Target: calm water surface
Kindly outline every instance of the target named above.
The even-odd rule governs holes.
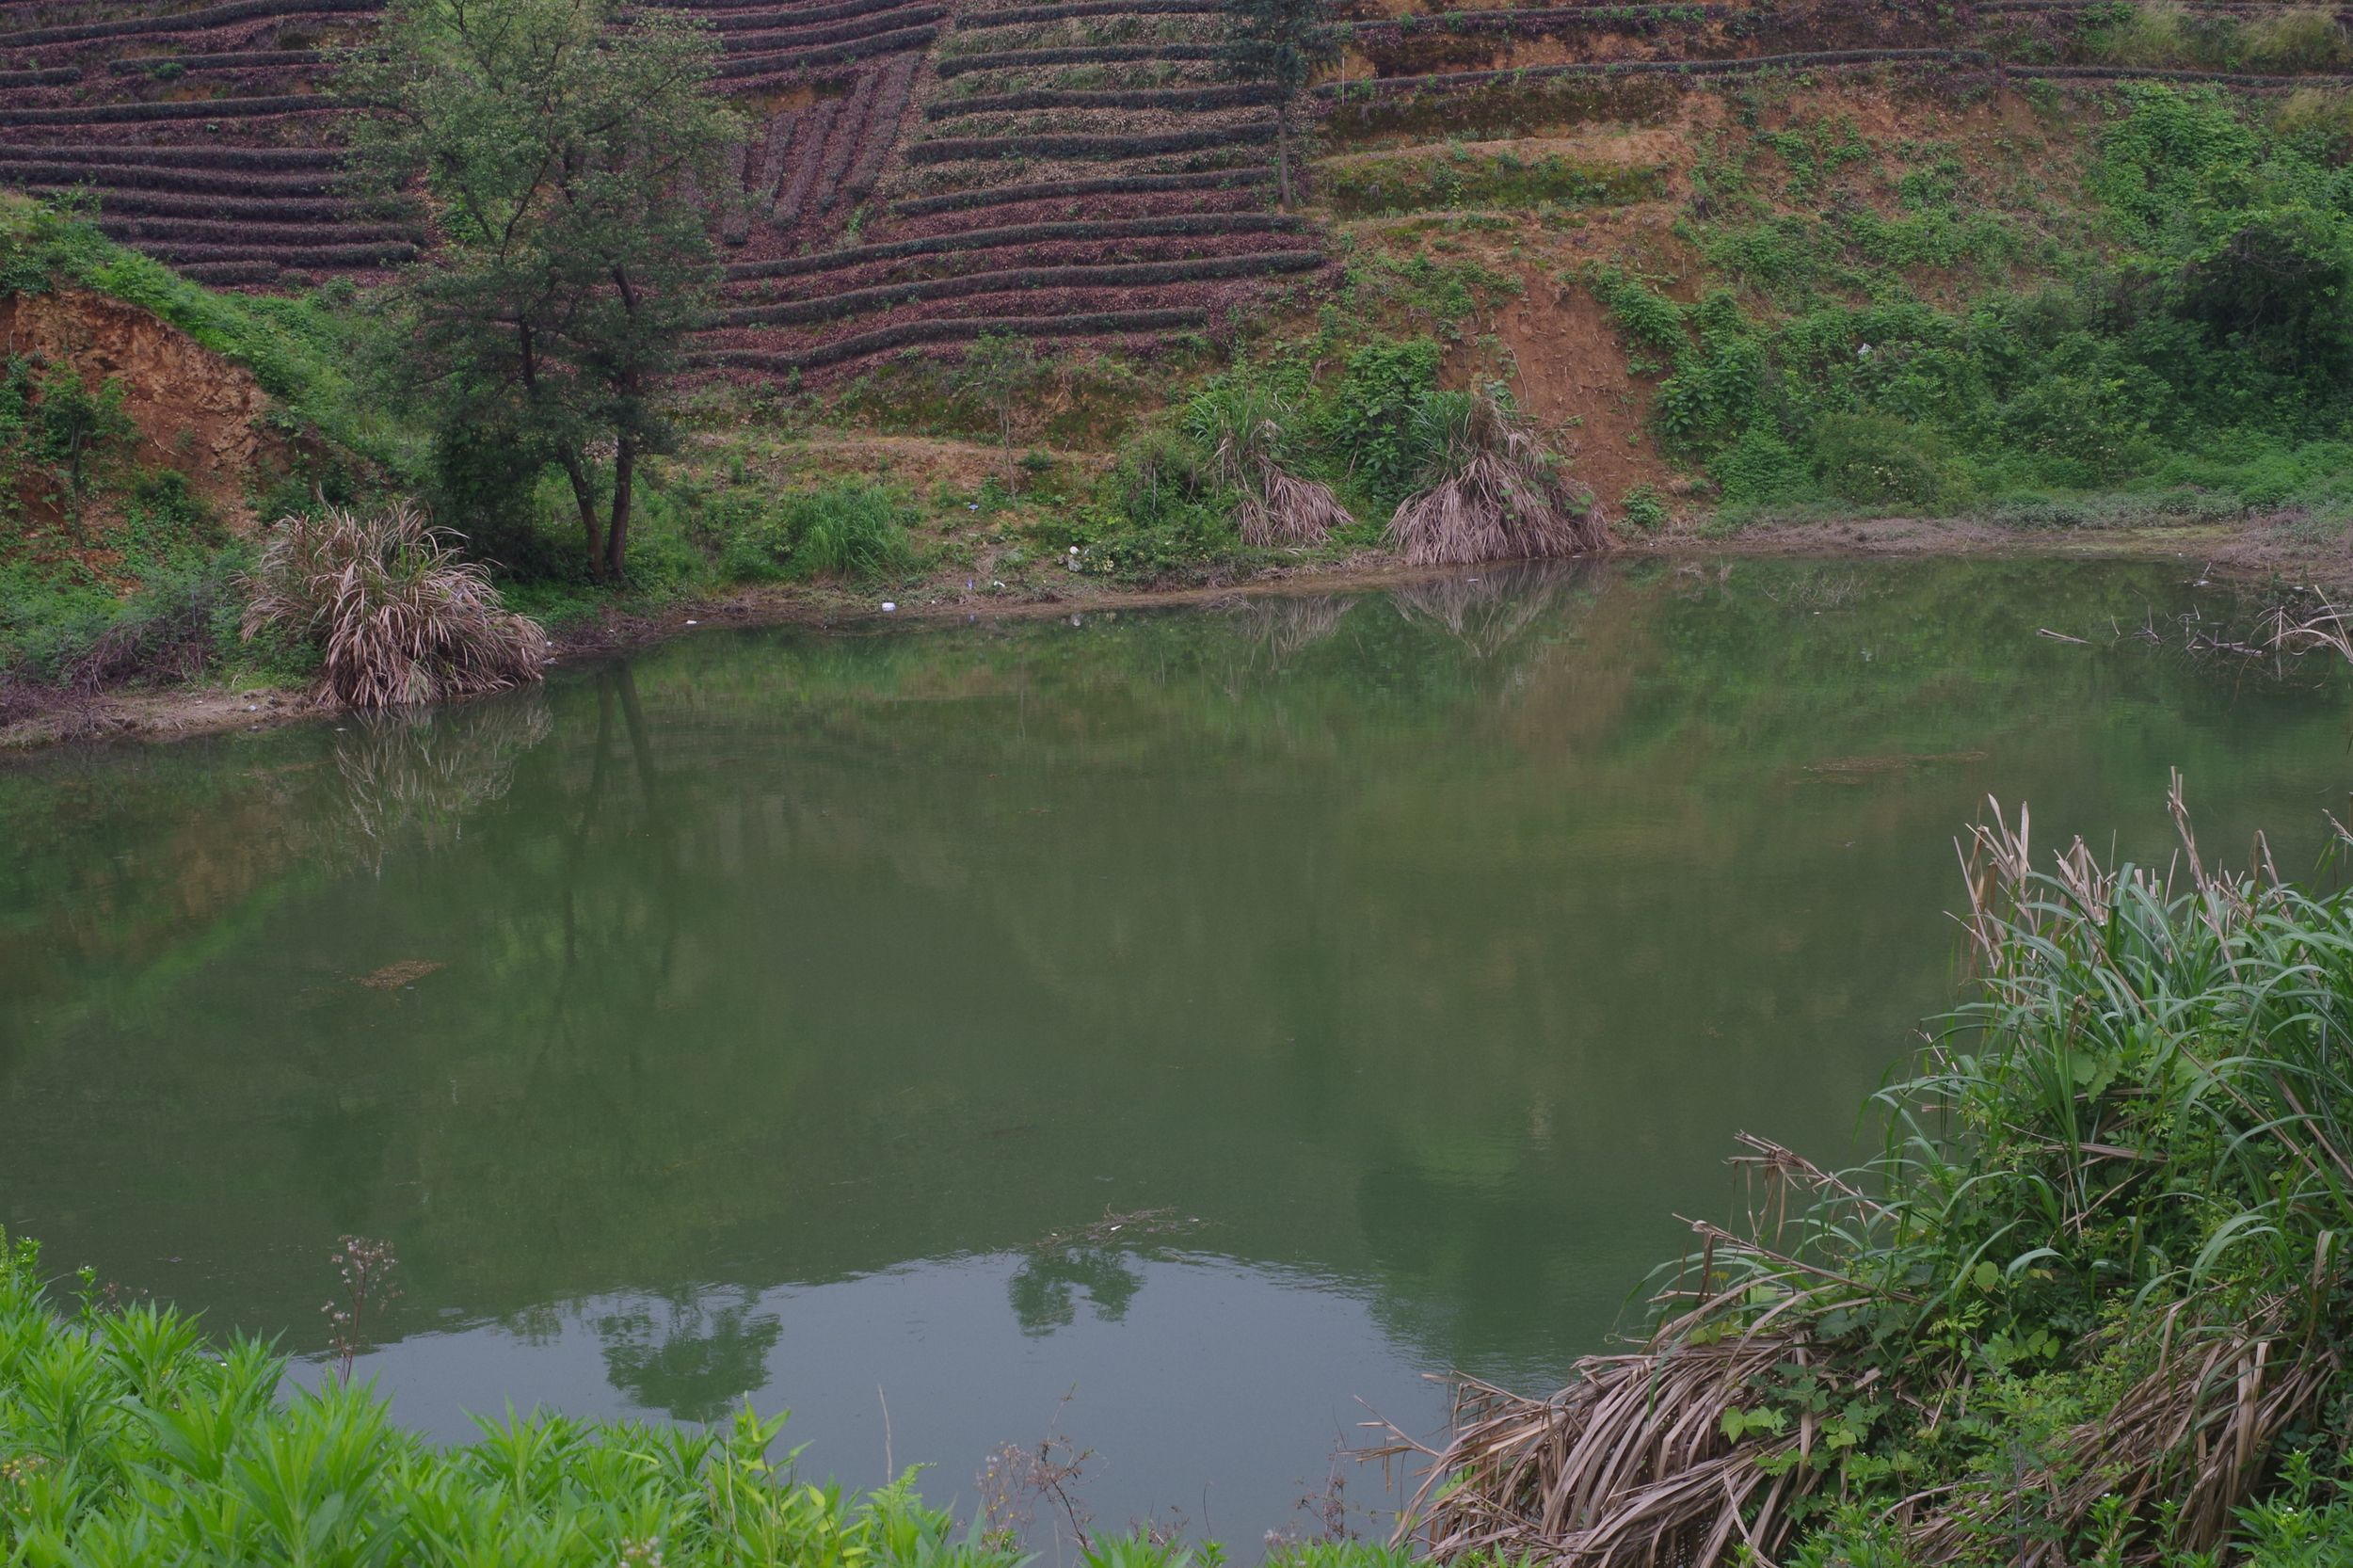
[[[321,1356],[337,1235],[389,1238],[405,1287],[364,1361],[408,1420],[451,1438],[507,1403],[706,1420],[744,1397],[792,1410],[806,1466],[860,1483],[925,1462],[928,1494],[968,1503],[986,1450],[1058,1432],[1097,1453],[1082,1490],[1102,1521],[1170,1512],[1245,1545],[1285,1524],[1369,1410],[1426,1432],[1443,1413],[1425,1373],[1457,1368],[1537,1388],[1602,1339],[1650,1265],[1679,1249],[1677,1214],[1722,1217],[1737,1197],[1721,1160],[1739,1128],[1845,1158],[1859,1105],[1951,995],[1955,835],[1989,795],[2031,801],[2042,842],[2075,832],[2161,854],[2167,769],[2185,771],[2210,851],[2270,828],[2283,866],[2307,866],[2353,780],[2345,682],[2321,670],[2284,680],[2185,660],[2175,617],[2228,608],[2178,564],[1751,562],[1496,574],[1391,593],[864,635],[713,632],[437,718],[51,756],[0,773],[0,1223],[47,1239],[51,1256]]]

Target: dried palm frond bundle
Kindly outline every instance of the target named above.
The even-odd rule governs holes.
[[[548,640],[536,620],[507,610],[483,567],[461,557],[456,536],[429,525],[422,512],[404,503],[376,515],[331,507],[316,517],[288,516],[274,527],[248,579],[242,632],[249,639],[271,626],[317,642],[323,655],[317,690],[322,699],[361,709],[380,709],[484,694],[538,680],[546,662]]]
[[[1400,1437],[1387,1453],[1421,1452],[1432,1463],[1408,1520],[1433,1556],[1621,1564],[1718,1564],[1742,1546],[1773,1560],[1826,1477],[1810,1463],[1832,1440],[1813,1411],[1779,1416],[1769,1391],[1798,1379],[1830,1409],[1865,1400],[1886,1375],[1882,1368],[1849,1365],[1819,1336],[1819,1320],[1831,1304],[1862,1288],[1709,1224],[1694,1225],[1706,1241],[1689,1279],[1657,1298],[1674,1310],[1638,1352],[1580,1358],[1566,1387],[1546,1400],[1529,1399],[1474,1380],[1457,1380],[1452,1436],[1439,1450]],[[1749,1138],[1746,1161],[1769,1176],[1768,1213],[1786,1210],[1785,1184],[1850,1209],[1862,1195],[1778,1145]]]
[[[2171,872],[2099,863],[2078,840],[2045,872],[2032,868],[2026,815],[1976,830],[1965,852],[1977,993],[1928,1053],[1921,1077],[1881,1092],[1888,1151],[1858,1174],[1838,1176],[1761,1139],[1744,1139],[1751,1201],[1743,1230],[1694,1224],[1701,1249],[1672,1270],[1637,1350],[1580,1360],[1567,1387],[1546,1400],[1459,1382],[1454,1432],[1435,1449],[1395,1435],[1385,1453],[1421,1452],[1431,1466],[1407,1528],[1433,1554],[1623,1567],[1813,1558],[1860,1561],[1852,1533],[1828,1557],[1808,1530],[1866,1531],[1881,1561],[2057,1568],[2080,1560],[2152,1566],[2219,1549],[2265,1490],[2343,1462],[2349,1437],[2327,1418],[2353,1400],[2353,1281],[2341,1240],[2353,1227],[2353,891],[2313,897],[2279,881],[2258,842],[2259,877],[2210,871],[2189,829],[2177,778],[2171,802],[2183,846]]]
[[[1255,469],[1255,482],[1246,479],[1241,487],[1242,498],[1236,510],[1240,535],[1243,543],[1257,548],[1314,546],[1324,543],[1333,530],[1346,526],[1353,520],[1332,489],[1321,482],[1299,477],[1271,460],[1261,460]]]
[[[1254,548],[1307,547],[1324,543],[1331,532],[1354,520],[1328,485],[1295,474],[1288,465],[1286,448],[1293,410],[1276,395],[1260,388],[1219,387],[1197,396],[1188,409],[1186,425],[1193,438],[1211,453],[1211,468],[1218,481],[1237,492],[1236,518],[1241,542]]]
[[[1527,424],[1486,390],[1432,395],[1417,415],[1419,443],[1431,454],[1417,490],[1399,505],[1388,526],[1386,541],[1409,565],[1454,565],[1568,555],[1604,551],[1609,543],[1606,520],[1590,492],[1568,476]]]

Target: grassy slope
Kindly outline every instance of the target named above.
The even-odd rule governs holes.
[[[1016,423],[1034,439],[1084,441],[1125,427],[1114,473],[1180,421],[1182,394],[1215,377],[1276,389],[1299,413],[1303,467],[1338,483],[1374,536],[1396,489],[1367,480],[1368,447],[1332,429],[1355,352],[1382,340],[1428,340],[1442,349],[1441,380],[1504,382],[1633,534],[1669,520],[1717,535],[1765,522],[1889,515],[1967,517],[2022,537],[2153,521],[2249,536],[2300,571],[2343,578],[2353,487],[2339,304],[2302,320],[2306,353],[2264,322],[2297,301],[2229,298],[2229,279],[2309,264],[2324,296],[2341,281],[2348,247],[2347,100],[2334,89],[2259,94],[2201,86],[1955,84],[1918,74],[1823,72],[1662,89],[1656,82],[1456,92],[1436,100],[1343,105],[1327,122],[1314,199],[1344,261],[1344,281],[1238,328],[1234,366],[1179,350],[1153,366],[1077,355]],[[944,365],[891,363],[825,399],[825,418],[923,435],[979,434],[987,414]],[[1064,526],[1144,575],[1243,566],[1205,519],[1180,542],[1114,484],[1097,515]],[[2279,256],[2238,255],[2272,238]]]
[[[1876,70],[1722,80],[1540,81],[1331,107],[1320,136],[1310,209],[1342,260],[1337,278],[1292,283],[1215,341],[1179,337],[1146,356],[1082,351],[1040,358],[1016,378],[1009,410],[990,385],[939,356],[893,358],[816,392],[706,385],[688,392],[680,450],[651,466],[625,609],[657,609],[771,583],[819,609],[1049,600],[1071,587],[1071,548],[1097,591],[1365,565],[1418,458],[1413,417],[1430,384],[1505,383],[1631,535],[1665,524],[1720,534],[1757,522],[1908,514],[1991,520],[1996,536],[2037,537],[2155,517],[2262,538],[2270,559],[2319,578],[2348,576],[2345,392],[2325,371],[2186,314],[2184,284],[2258,216],[2298,225],[2323,258],[2347,254],[2344,97],[1962,79]],[[257,372],[288,428],[314,432],[334,483],[426,480],[418,443],[365,409],[347,369],[355,341],[330,301],[212,295],[88,235],[54,228],[40,244],[48,271],[146,305]],[[1202,391],[1272,392],[1289,407],[1292,464],[1335,484],[1361,521],[1323,549],[1245,552],[1184,417]],[[616,602],[578,578],[562,497],[551,491],[511,518],[441,511],[513,573],[518,601],[561,625],[598,619]],[[0,627],[0,661],[54,677],[110,621],[106,600],[136,569],[73,584],[73,608]],[[2241,64],[2251,44],[2192,29],[2163,44],[2172,61]],[[2099,46],[2114,55],[2158,49],[2137,22]],[[817,548],[843,526],[866,531],[856,548]],[[839,481],[814,506],[785,493]],[[1944,536],[1967,548],[1988,536],[1980,525]],[[312,474],[272,498],[300,502]]]
[[[232,633],[239,602],[233,582],[247,552],[216,515],[166,471],[135,461],[137,433],[125,430],[92,441],[87,494],[71,502],[46,472],[61,440],[37,404],[0,410],[0,440],[24,483],[0,502],[0,523],[10,547],[0,554],[0,677],[94,686],[153,670],[266,682],[299,674],[300,654],[278,646],[246,647]],[[281,460],[249,476],[250,500],[264,516],[306,504],[317,495],[350,496],[399,482],[414,462],[405,435],[370,409],[350,370],[355,340],[347,323],[325,300],[222,294],[206,289],[56,213],[0,192],[0,296],[88,292],[143,309],[252,376],[269,401],[260,419],[264,446]],[[104,386],[94,367],[73,367],[94,392]]]

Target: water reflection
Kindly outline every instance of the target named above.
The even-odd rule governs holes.
[[[808,1444],[801,1470],[863,1484],[918,1464],[927,1497],[972,1509],[984,1458],[1008,1442],[1031,1449],[1051,1434],[1094,1454],[1077,1486],[1079,1500],[1105,1528],[1174,1512],[1247,1550],[1266,1529],[1318,1528],[1298,1512],[1301,1497],[1322,1492],[1328,1455],[1375,1412],[1426,1428],[1437,1414],[1434,1390],[1389,1353],[1388,1338],[1360,1293],[1310,1276],[1193,1255],[1130,1256],[1139,1287],[1116,1321],[1085,1310],[1049,1335],[1034,1335],[1005,1306],[1009,1284],[1031,1260],[1019,1254],[930,1260],[831,1284],[746,1292],[714,1285],[655,1296],[628,1292],[550,1305],[526,1323],[466,1323],[413,1335],[360,1356],[356,1371],[389,1391],[401,1420],[445,1441],[472,1436],[472,1412],[550,1403],[584,1415],[643,1418],[693,1412],[741,1374],[730,1352],[727,1378],[708,1378],[691,1354],[675,1381],[659,1362],[641,1376],[609,1380],[608,1322],[651,1325],[632,1345],[658,1340],[674,1313],[710,1322],[728,1313],[766,1338],[753,1369],[762,1408],[792,1410],[782,1445]],[[1359,1528],[1389,1497],[1371,1476],[1357,1476],[1350,1489]]]
[[[1016,1272],[1008,1288],[1013,1309],[1025,1334],[1039,1336],[1071,1326],[1077,1320],[1075,1292],[1083,1291],[1096,1319],[1108,1322],[1120,1322],[1144,1278],[1120,1253],[1096,1248],[1069,1248],[1033,1255]]]
[[[1530,630],[1558,616],[1562,599],[1580,588],[1598,591],[1613,580],[1598,564],[1528,563],[1491,568],[1477,574],[1447,576],[1400,586],[1389,594],[1396,610],[1408,623],[1442,632],[1477,663],[1487,664],[1516,651]]]
[[[336,728],[334,758],[355,827],[372,849],[377,866],[387,846],[406,837],[433,846],[456,841],[470,811],[508,792],[520,756],[548,740],[554,729],[552,712],[542,694],[534,691],[447,711],[348,715]]]
[[[870,1479],[884,1450],[874,1384],[887,1384],[902,1447],[947,1464],[951,1492],[996,1442],[1036,1438],[1074,1382],[1082,1439],[1115,1462],[1135,1512],[1190,1501],[1161,1477],[1214,1480],[1231,1537],[1274,1528],[1356,1406],[1435,1413],[1420,1373],[1453,1367],[1531,1384],[1601,1338],[1685,1213],[1721,1214],[1733,1197],[1721,1162],[1737,1129],[1834,1153],[1918,1018],[1948,995],[1952,835],[1989,793],[2033,802],[2038,830],[2161,847],[2166,772],[2182,767],[2210,843],[2271,827],[2284,865],[2309,855],[2347,778],[2342,687],[2217,672],[2135,639],[2080,647],[2037,637],[2179,613],[2179,570],[2109,564],[1861,562],[1476,573],[1378,594],[905,634],[712,633],[442,715],[43,760],[1,775],[0,1222],[48,1236],[56,1256],[314,1351],[326,1243],[345,1231],[392,1239],[407,1281],[372,1363],[418,1418],[462,1435],[461,1410],[518,1402],[705,1418],[747,1391]],[[1101,1225],[1157,1209],[1200,1225],[1146,1242]]]
[[[755,1293],[738,1290],[734,1301],[723,1302],[691,1290],[676,1289],[594,1318],[592,1326],[602,1342],[607,1380],[635,1406],[687,1421],[712,1423],[767,1384],[766,1364],[783,1331],[777,1316],[759,1310]]]

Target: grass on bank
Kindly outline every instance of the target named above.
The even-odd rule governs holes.
[[[1887,1151],[1865,1169],[1835,1175],[1761,1139],[1744,1148],[1750,1223],[1737,1230],[1697,1224],[1701,1250],[1663,1275],[1652,1322],[1633,1352],[1586,1358],[1571,1384],[1546,1402],[1470,1384],[1423,1503],[1422,1530],[1436,1553],[1566,1554],[1597,1565],[1739,1560],[1745,1552],[1814,1568],[1946,1564],[2279,1565],[2353,1561],[2353,1503],[2345,1492],[2353,1398],[2353,892],[2308,893],[2262,872],[2239,876],[2208,867],[2175,788],[2183,847],[2169,871],[2099,864],[2079,840],[2041,871],[2032,866],[2026,817],[1977,832],[1968,867],[1974,997],[1939,1035],[1916,1078],[1881,1092]]]

